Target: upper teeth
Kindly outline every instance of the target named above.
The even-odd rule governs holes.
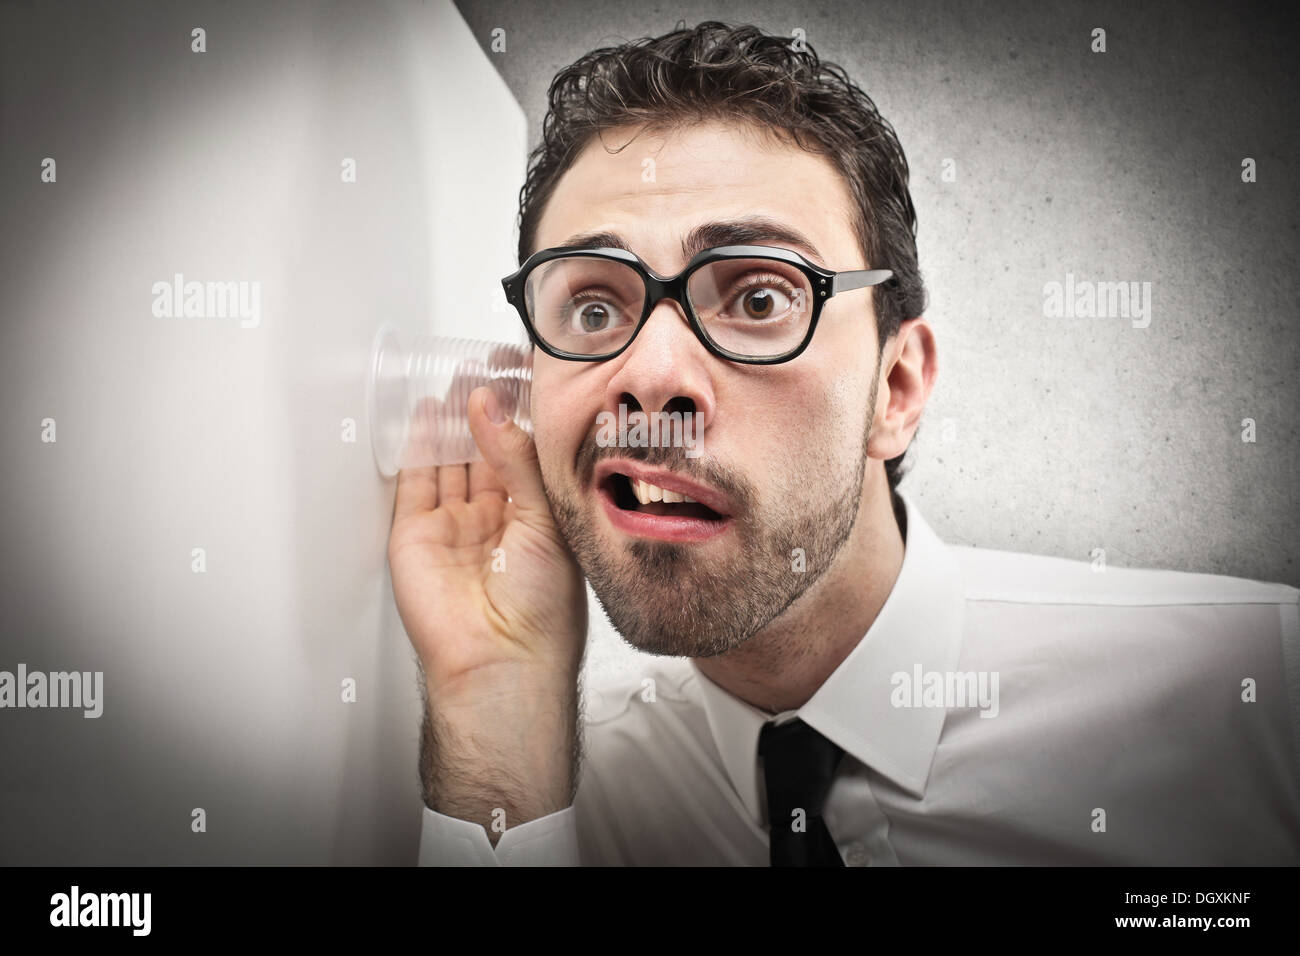
[[[635,479],[629,479],[634,493],[638,501],[642,504],[661,501],[668,503],[695,502],[695,499],[678,492],[667,490],[655,485]]]

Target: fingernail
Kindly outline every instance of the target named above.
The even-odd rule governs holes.
[[[494,393],[489,389],[484,400],[484,409],[489,420],[493,423],[498,425],[504,423],[505,419],[505,415]]]

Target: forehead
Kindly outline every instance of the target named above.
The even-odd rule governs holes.
[[[702,248],[730,243],[751,242],[792,247],[825,268],[848,269],[860,258],[851,226],[853,202],[849,188],[831,161],[748,125],[710,121],[664,130],[619,127],[592,138],[559,181],[541,217],[533,250],[566,245],[609,245],[614,238],[660,272],[674,272]]]

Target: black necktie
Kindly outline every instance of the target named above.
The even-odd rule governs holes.
[[[843,750],[801,719],[797,718],[781,725],[765,724],[760,733],[758,751],[764,762],[770,835],[771,866],[845,866],[821,815],[832,780]]]

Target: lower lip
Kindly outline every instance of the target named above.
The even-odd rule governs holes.
[[[733,520],[730,516],[715,520],[650,514],[622,509],[614,502],[611,492],[607,487],[598,488],[598,494],[609,520],[619,530],[635,536],[673,542],[698,542],[708,540],[722,534],[732,526]]]

